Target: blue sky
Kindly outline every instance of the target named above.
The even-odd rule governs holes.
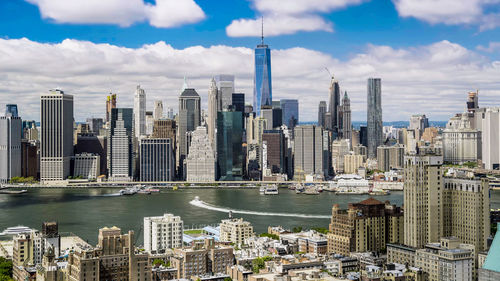
[[[309,90],[303,85],[292,86],[290,81],[298,79],[293,73],[285,73],[287,57],[297,60],[297,69],[311,69],[303,74],[308,80],[313,98],[301,102],[302,122],[315,120],[316,107],[320,100],[327,98],[329,76],[318,71],[325,67],[332,68],[345,91],[352,92],[354,120],[365,120],[365,80],[373,75],[389,80],[387,97],[384,101],[384,120],[406,120],[413,111],[400,109],[405,100],[418,100],[418,94],[424,91],[430,95],[451,101],[436,107],[423,103],[413,109],[414,113],[426,113],[435,119],[446,120],[451,114],[462,111],[466,92],[478,88],[485,91],[485,102],[489,105],[497,104],[498,82],[488,78],[497,75],[500,46],[495,38],[500,38],[499,1],[472,0],[462,4],[449,0],[438,0],[436,6],[429,0],[403,0],[385,1],[339,0],[281,1],[282,5],[291,6],[290,11],[273,4],[277,0],[182,0],[190,10],[172,11],[182,17],[172,27],[167,18],[171,14],[160,12],[155,24],[149,16],[141,15],[131,22],[102,23],[103,19],[80,11],[82,7],[64,7],[71,10],[59,10],[58,0],[0,0],[0,36],[6,46],[0,45],[0,52],[12,56],[7,65],[16,70],[0,68],[0,89],[8,100],[8,93],[26,94],[27,116],[37,119],[36,105],[38,101],[33,93],[48,90],[50,81],[79,96],[85,103],[102,98],[106,91],[123,92],[124,107],[130,103],[134,83],[143,83],[147,93],[151,93],[148,105],[155,99],[163,99],[175,109],[177,83],[185,75],[192,76],[191,82],[204,98],[210,77],[220,71],[235,73],[247,100],[251,100],[252,61],[221,67],[206,66],[206,70],[189,71],[189,67],[205,67],[197,62],[178,73],[170,68],[165,70],[163,84],[141,77],[132,82],[134,76],[121,73],[111,73],[107,83],[93,79],[97,66],[82,58],[78,61],[85,70],[76,70],[73,63],[61,63],[61,67],[68,68],[77,81],[47,74],[43,81],[38,80],[42,72],[27,74],[21,66],[30,64],[23,52],[12,47],[48,49],[57,49],[68,39],[73,40],[71,46],[91,52],[95,49],[103,53],[105,58],[114,57],[112,48],[104,50],[103,43],[122,48],[121,54],[129,51],[142,58],[145,45],[159,47],[157,42],[163,41],[173,48],[174,57],[193,46],[203,46],[202,52],[211,52],[210,46],[220,45],[241,52],[242,59],[248,60],[248,48],[253,48],[259,41],[258,18],[264,14],[265,32],[272,34],[264,39],[273,51],[273,79],[275,98],[301,97]],[[442,49],[447,57],[435,67],[442,67],[438,75],[422,77],[426,65],[416,65],[422,56],[433,62]],[[23,87],[4,77],[15,78],[20,73],[33,83]],[[290,24],[282,28],[272,23],[283,22],[288,18],[305,19],[296,26]],[[99,116],[102,109],[76,112],[77,119],[84,119],[86,115]],[[453,75],[461,75],[469,80],[453,86]],[[144,5],[141,0],[129,0],[152,8],[157,2],[149,0]],[[59,54],[54,50],[37,55],[55,58]],[[96,10],[103,1],[89,0]],[[463,66],[474,68],[474,73],[463,73]],[[398,75],[397,67],[402,72],[408,71],[408,78]],[[237,25],[241,19],[252,21],[247,25]],[[125,18],[132,11],[133,7],[123,12]],[[193,22],[183,22],[182,18],[194,18]],[[228,26],[233,26],[237,32],[228,32]],[[390,63],[391,54],[395,57],[403,56]],[[101,7],[117,11],[119,7]],[[359,72],[367,64],[370,70]],[[393,102],[395,95],[404,96]],[[25,42],[15,41],[21,38],[28,38]],[[221,61],[212,61],[211,65],[218,65]],[[464,6],[446,9],[449,5]],[[154,49],[155,56],[162,51]],[[298,58],[297,52],[306,53]],[[326,63],[320,66],[323,57]],[[117,15],[109,14],[111,19]],[[81,42],[90,41],[90,45]]]

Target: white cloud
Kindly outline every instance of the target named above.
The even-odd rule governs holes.
[[[333,24],[321,16],[321,13],[327,13],[335,10],[362,3],[365,0],[289,0],[285,2],[278,0],[252,0],[252,6],[260,15],[264,17],[265,28],[264,32],[266,36],[274,36],[286,34],[293,34],[302,31],[320,31],[333,32]],[[261,36],[261,19],[260,17],[252,19],[237,19],[232,21],[230,25],[226,27],[226,32],[228,36],[235,37],[251,36],[256,37]]]
[[[491,42],[487,45],[489,46],[484,46],[480,45],[476,47],[476,49],[483,52],[492,53],[498,51],[500,51],[500,42]]]
[[[156,0],[154,5],[146,3],[142,0],[70,0],[26,0],[26,1],[38,6],[42,17],[53,20],[58,23],[91,24],[114,24],[126,27],[138,22],[147,21],[152,25],[158,27],[170,27],[197,22],[205,18],[205,15],[201,8],[192,0]]]
[[[500,26],[500,14],[487,12],[487,7],[498,5],[500,2],[499,0],[469,0],[465,1],[447,0],[392,0],[400,16],[405,17],[412,17],[434,24],[443,23],[449,25],[456,25],[463,24],[479,26],[480,30],[486,30],[495,28]]]
[[[236,77],[236,91],[245,93],[247,102],[251,102],[253,74],[253,50],[248,48],[224,46],[195,46],[184,49],[176,49],[163,42],[143,46],[139,48],[127,48],[68,39],[58,44],[39,43],[25,39],[0,39],[0,108],[5,103],[18,103],[21,116],[26,119],[39,119],[39,95],[56,86],[75,96],[75,120],[83,120],[90,116],[104,116],[105,96],[111,91],[118,93],[118,107],[132,107],[135,85],[140,83],[147,92],[147,108],[152,109],[154,100],[161,99],[166,107],[173,107],[177,112],[177,102],[184,75],[188,77],[189,86],[195,87],[202,98],[202,105],[206,108],[208,87],[211,76],[221,73],[233,73]],[[299,98],[301,121],[316,121],[318,101],[327,99],[329,79],[324,67],[328,67],[340,81],[342,90],[347,90],[352,100],[353,120],[364,120],[366,116],[366,78],[378,76],[382,78],[384,120],[408,120],[412,113],[426,113],[433,120],[446,120],[454,113],[463,111],[468,90],[480,89],[480,106],[499,105],[500,87],[500,62],[491,60],[474,51],[447,41],[442,41],[429,45],[398,49],[387,46],[368,45],[363,53],[354,54],[348,60],[338,60],[328,54],[303,48],[295,48],[272,51],[273,99],[290,98]]]

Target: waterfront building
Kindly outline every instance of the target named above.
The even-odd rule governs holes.
[[[207,127],[208,137],[212,147],[214,150],[216,147],[215,141],[216,139],[217,116],[217,112],[221,110],[222,105],[218,103],[220,102],[219,95],[215,79],[213,77],[209,85],[208,99],[208,110]]]
[[[294,163],[294,177],[302,178],[309,174],[319,175],[323,175],[324,171],[323,170],[323,128],[313,125],[304,125],[295,127],[294,152],[295,152]]]
[[[139,157],[140,169],[140,180],[150,182],[173,181],[175,174],[175,162],[173,150],[174,145],[172,139],[168,138],[160,139],[162,138],[142,138],[140,141]]]
[[[335,79],[333,75],[332,75],[330,83],[329,94],[329,107],[328,111],[329,115],[329,119],[327,122],[327,127],[330,131],[334,132],[334,139],[338,133],[338,118],[339,116],[338,111],[340,104],[340,96],[341,94],[338,80]]]
[[[412,115],[410,118],[409,129],[415,131],[417,140],[420,140],[423,133],[425,129],[429,127],[429,123],[428,118],[424,115],[426,114],[419,114],[415,115]]]
[[[387,146],[383,145],[377,148],[377,160],[378,170],[386,172],[394,169],[400,169],[404,167],[404,161],[405,147],[402,145]]]
[[[107,154],[109,179],[118,181],[123,180],[127,181],[131,180],[134,175],[135,167],[134,154],[133,150],[134,138],[133,129],[134,131],[134,114],[132,108],[112,108],[110,120],[110,128],[108,131]]]
[[[187,182],[212,182],[216,180],[215,165],[215,153],[208,138],[207,130],[206,127],[197,127],[195,131],[192,133],[192,137],[188,155],[186,160],[187,174]]]
[[[74,168],[73,177],[81,177],[85,179],[94,180],[100,175],[100,156],[96,154],[88,153],[83,153],[79,154],[76,154],[74,158]]]
[[[481,108],[476,110],[474,115],[475,117],[475,129],[481,132],[481,160],[485,169],[500,169],[500,107],[496,107],[494,108]]]
[[[348,154],[344,155],[344,170],[343,168],[344,173],[349,174],[355,174],[357,173],[359,168],[363,166],[364,166],[365,161],[364,163],[365,158],[363,155],[351,154]]]
[[[69,253],[68,258],[68,263],[66,269],[68,280],[73,281],[84,281],[92,279],[99,280],[137,280],[152,281],[152,266],[149,260],[149,255],[138,252],[135,248],[135,239],[133,231],[129,231],[128,234],[122,234],[120,228],[116,227],[107,227],[99,229],[98,244],[94,249],[90,248],[77,249]]]
[[[345,139],[339,139],[332,142],[331,147],[332,166],[335,172],[340,172],[340,173],[344,172],[344,156],[349,154],[350,152],[350,147],[349,140]]]
[[[500,263],[497,262],[500,258],[500,225],[497,223],[497,231],[494,239],[491,245],[483,265],[479,269],[479,280],[486,281],[491,281],[500,280]]]
[[[377,147],[383,144],[383,139],[382,106],[381,97],[382,99],[381,86],[381,78],[368,78],[367,95],[367,127],[366,144],[362,142],[363,145],[367,146],[368,150],[368,158],[376,158]]]
[[[443,174],[442,167],[443,159],[441,155],[428,151],[420,150],[419,154],[405,155],[404,176],[405,180],[404,185],[404,219],[405,235],[404,244],[416,248],[422,248],[425,244],[439,241],[440,237],[444,236],[443,226],[444,226],[443,218],[444,214],[443,207]]]
[[[218,110],[219,111],[224,110],[222,109],[228,108],[233,105],[232,96],[235,91],[235,79],[234,75],[222,74],[215,76],[215,80],[217,88],[218,94],[218,103],[220,106]]]
[[[351,115],[350,100],[347,94],[347,92],[346,91],[342,100],[342,105],[339,106],[338,113],[338,119],[339,137],[351,141],[352,137],[352,126]]]
[[[256,181],[261,180],[263,171],[264,163],[263,164],[264,159],[263,150],[263,143],[260,143],[256,140],[250,140],[246,145],[246,168],[247,176],[250,180],[254,180]]]
[[[272,106],[272,89],[271,66],[271,52],[269,46],[264,44],[263,34],[261,44],[257,45],[254,51],[255,55],[255,59],[254,64],[255,64],[254,79],[253,107],[254,111],[255,111],[257,116],[261,116],[261,109],[266,106]]]
[[[110,122],[111,120],[111,112],[113,108],[116,108],[117,100],[117,95],[115,94],[110,93],[107,97],[106,102],[106,120],[105,118],[106,123]]]
[[[38,180],[39,166],[38,150],[39,148],[39,141],[33,140],[21,140],[21,151],[22,155],[21,162],[21,176],[26,178],[31,177]]]
[[[243,113],[241,112],[225,109],[221,112],[218,112],[217,123],[217,169],[220,180],[224,181],[241,180],[243,175],[243,167],[244,159],[242,143],[243,131]]]
[[[134,123],[135,137],[138,138],[141,136],[146,135],[146,95],[144,89],[141,88],[140,85],[137,85],[136,90],[134,97]]]
[[[296,99],[281,99],[280,102],[280,107],[282,111],[282,124],[286,125],[288,128],[293,129],[299,122],[299,101]]]
[[[262,136],[263,144],[267,146],[266,161],[265,166],[270,170],[271,174],[282,174],[286,173],[285,160],[285,138],[283,132],[280,130],[272,130],[270,131],[264,131]]]
[[[144,218],[144,247],[147,252],[152,253],[162,253],[169,249],[178,248],[182,247],[183,243],[183,229],[184,225],[180,216],[175,216],[172,214],[165,213],[163,216],[147,217]]]
[[[98,136],[94,134],[84,134],[82,135],[78,135],[77,139],[77,143],[75,147],[75,153],[77,154],[88,153],[98,155],[100,163],[99,164],[100,170],[98,171],[98,175],[107,175],[107,154],[108,140],[108,136]]]
[[[449,120],[443,133],[443,155],[445,163],[460,164],[467,162],[476,162],[481,155],[481,132],[472,128],[471,120],[466,112],[462,114],[458,114]]]
[[[62,180],[66,179],[71,174],[70,165],[71,159],[74,150],[73,145],[73,96],[66,94],[60,90],[51,90],[49,93],[41,95],[41,130],[40,165],[40,177],[42,182]]]
[[[325,114],[327,113],[327,105],[326,101],[320,101],[318,108],[318,126],[325,128],[326,126]]]
[[[179,97],[179,109],[177,129],[177,164],[181,178],[184,178],[184,161],[187,155],[188,150],[187,133],[195,130],[201,123],[201,110],[200,106],[201,100],[195,89],[191,88],[185,88]]]
[[[347,210],[341,210],[338,204],[335,204],[332,209],[332,216],[329,228],[328,241],[328,253],[333,254],[337,254],[348,255],[352,252],[380,251],[386,248],[386,243],[398,243],[403,241],[403,212],[401,208],[391,204],[381,202],[373,198],[370,198],[358,203],[350,204]]]
[[[22,176],[22,153],[21,146],[22,126],[22,122],[21,118],[17,116],[17,106],[9,105],[12,107],[7,107],[6,116],[1,116],[0,119],[0,183],[6,183],[13,177],[18,177]]]
[[[236,245],[240,246],[245,244],[245,239],[254,236],[253,227],[250,222],[245,221],[241,218],[235,218],[233,219],[228,219],[222,220],[219,226],[220,228],[220,241],[225,242],[230,242]]]
[[[157,100],[154,102],[154,106],[153,115],[154,120],[158,120],[163,118],[163,102],[161,100]]]

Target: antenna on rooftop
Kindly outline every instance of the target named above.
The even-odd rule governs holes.
[[[261,44],[264,45],[264,24],[263,15],[261,18],[261,29],[262,27],[261,34]]]

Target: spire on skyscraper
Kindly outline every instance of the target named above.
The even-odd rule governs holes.
[[[264,26],[263,15],[261,18],[261,29],[262,27],[261,32],[261,44],[264,45]]]

